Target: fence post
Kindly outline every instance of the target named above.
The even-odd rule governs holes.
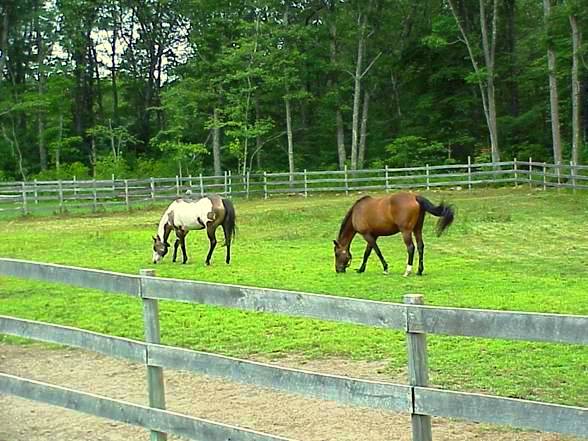
[[[307,175],[307,171],[308,170],[304,169],[304,196],[307,197],[308,197],[308,188]]]
[[[426,189],[429,190],[430,190],[430,175],[429,164],[426,164]]]
[[[204,195],[204,192],[203,177],[201,172],[199,175],[200,193],[201,197],[205,196]]]
[[[192,189],[193,184],[192,180],[192,176],[190,173],[189,178],[189,187],[191,191]]]
[[[515,188],[518,188],[518,175],[517,170],[518,172],[517,165],[517,159],[515,156],[513,163],[513,167],[515,184]]]
[[[97,210],[97,193],[96,184],[96,180],[94,177],[93,182],[93,211],[96,212]]]
[[[176,197],[179,197],[180,193],[180,188],[179,177],[180,176],[176,175]]]
[[[268,198],[268,194],[267,177],[267,172],[265,171],[263,172],[264,190],[264,199],[266,199]]]
[[[130,210],[129,194],[128,183],[128,179],[125,179],[124,182],[125,199],[125,203],[127,210]]]
[[[224,174],[224,188],[223,195],[226,196],[227,196],[227,190],[228,186],[227,177],[227,172],[225,169]]]
[[[231,170],[228,170],[228,192],[229,198],[232,194],[232,179]]]
[[[22,207],[23,213],[24,215],[28,215],[27,193],[26,187],[26,184],[23,180],[22,183],[22,203],[23,201]]]
[[[152,176],[150,179],[151,198],[151,200],[155,200],[155,184],[154,179]]]
[[[59,209],[60,213],[63,213],[64,211],[64,199],[63,190],[62,179],[58,180],[59,201]]]
[[[78,201],[77,200],[77,196],[78,192],[77,185],[77,180],[75,174],[73,177],[73,184],[74,200]]]
[[[39,201],[38,200],[38,192],[37,183],[37,179],[34,179],[34,201],[35,205],[38,205]]]
[[[571,181],[573,189],[573,192],[575,195],[576,191],[576,180],[575,165],[573,161],[570,161],[570,169]]]
[[[428,364],[426,334],[424,332],[422,318],[420,312],[415,308],[407,308],[406,317],[407,346],[408,358],[408,368],[409,382],[411,386],[420,386],[424,387],[428,386]],[[430,416],[411,413],[412,435],[412,441],[432,441],[432,429]],[[424,296],[417,294],[412,294],[403,296],[404,304],[411,305],[424,305]],[[413,401],[413,410],[415,405]]]
[[[113,174],[111,175],[112,185],[112,191],[115,197],[116,188],[115,185],[115,174]]]
[[[468,190],[471,190],[472,188],[471,162],[471,156],[468,155],[467,171],[468,175]]]
[[[388,167],[389,166],[385,165],[385,191],[388,192],[389,192],[389,172]]]
[[[543,165],[543,190],[546,191],[546,162],[544,162]]]
[[[349,194],[348,179],[348,169],[346,164],[344,167],[344,178],[345,190],[345,194],[347,195]]]
[[[246,198],[249,199],[250,183],[250,171],[247,171],[246,176]]]
[[[165,393],[163,375],[163,368],[149,365],[149,344],[160,344],[160,338],[159,309],[157,299],[151,299],[143,297],[143,279],[141,279],[141,295],[143,302],[143,312],[145,340],[147,344],[147,357],[146,361],[147,367],[149,402],[150,407],[161,409],[165,409]],[[153,441],[164,441],[168,438],[165,433],[152,430],[150,439]],[[151,269],[140,269],[140,277],[155,277],[155,270]]]
[[[529,188],[532,189],[532,157],[529,157]]]

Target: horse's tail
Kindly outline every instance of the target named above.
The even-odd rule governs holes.
[[[446,204],[442,202],[440,205],[436,206],[426,198],[419,195],[415,197],[417,201],[423,210],[434,215],[435,216],[440,217],[437,224],[437,236],[440,236],[452,223],[454,219],[454,210],[453,206]]]
[[[232,202],[228,199],[223,198],[222,202],[225,209],[225,216],[222,224],[225,234],[227,244],[231,244],[230,243],[236,231],[236,214],[234,206]]]

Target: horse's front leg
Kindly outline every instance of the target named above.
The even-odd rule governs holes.
[[[357,270],[358,273],[362,273],[366,270],[367,261],[371,253],[373,246],[368,242],[368,243],[364,252],[363,260],[361,265]]]
[[[176,238],[174,245],[174,250],[173,255],[172,262],[176,262],[178,246],[180,245],[180,239],[178,238]]]
[[[206,260],[206,265],[210,265],[210,263],[211,257],[215,248],[217,244],[217,241],[215,233],[216,231],[216,227],[215,227],[210,224],[207,228],[207,232],[210,244],[210,246],[208,254]]]

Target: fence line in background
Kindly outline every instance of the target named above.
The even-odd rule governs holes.
[[[426,334],[433,333],[565,343],[588,345],[588,316],[509,312],[423,306],[422,295],[405,296],[405,304],[398,304],[278,290],[160,278],[142,272],[140,276],[10,259],[0,258],[0,274],[28,279],[58,282],[122,293],[141,298],[144,304],[146,341],[140,342],[67,327],[8,317],[0,316],[0,333],[79,347],[145,363],[149,372],[160,372],[163,367],[198,372],[241,382],[357,405],[411,413],[414,441],[431,441],[430,416],[450,417],[588,437],[588,408],[577,407],[436,389],[428,386]],[[406,334],[410,385],[376,382],[289,369],[212,354],[159,345],[158,339],[159,320],[156,312],[158,299],[215,305],[262,312],[270,312],[403,330]],[[165,404],[162,376],[148,382],[151,409],[0,373],[0,392],[58,405],[148,428],[152,431],[152,439],[164,439],[164,431],[197,439],[204,431],[211,432],[211,440],[226,439],[230,432],[241,439],[276,440],[281,438],[175,414],[159,409]],[[155,403],[152,397],[159,394],[161,401]]]
[[[382,169],[350,170],[346,167],[341,171],[305,171],[292,173],[247,173],[242,176],[234,175],[229,171],[225,171],[222,176],[204,176],[200,173],[196,182],[192,176],[182,177],[138,179],[118,179],[113,175],[111,180],[72,180],[17,182],[0,182],[0,211],[12,211],[24,214],[39,210],[51,210],[61,212],[74,208],[86,208],[94,211],[110,206],[122,206],[129,209],[134,205],[163,200],[170,200],[190,190],[192,194],[218,193],[228,197],[262,197],[266,199],[273,195],[286,194],[298,194],[306,197],[313,192],[343,192],[347,195],[351,191],[387,191],[398,189],[466,188],[470,191],[474,186],[487,185],[527,184],[545,190],[549,187],[588,190],[588,167],[571,163],[558,165],[536,162],[531,160],[476,164],[468,157],[468,164],[462,164],[397,168],[386,167]]]

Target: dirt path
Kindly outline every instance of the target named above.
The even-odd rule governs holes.
[[[333,402],[302,398],[298,396],[247,386],[182,372],[165,370],[167,406],[170,410],[221,422],[288,437],[300,441],[410,440],[410,419],[409,415],[338,405]],[[67,349],[47,349],[36,346],[16,346],[0,344],[0,372],[16,375],[140,404],[146,404],[145,370],[143,366],[79,350]],[[87,440],[106,441],[149,440],[148,432],[142,429],[60,408],[0,394],[0,441],[62,441]],[[469,424],[441,419],[433,419],[433,432],[435,441],[482,440],[558,441],[571,438],[527,432],[512,432],[483,425]],[[371,379],[385,379],[383,375],[376,373],[384,364],[336,360],[306,361],[290,359],[280,361],[279,365]]]

